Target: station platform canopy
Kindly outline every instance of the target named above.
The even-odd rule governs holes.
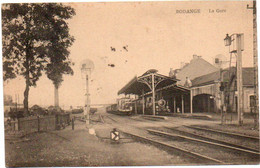
[[[190,89],[182,86],[179,86],[175,83],[177,83],[178,79],[173,78],[160,74],[157,73],[158,71],[154,69],[150,69],[152,70],[149,70],[142,75],[138,77],[136,76],[127,83],[123,88],[118,91],[118,95],[121,94],[126,94],[124,95],[130,94],[141,95],[145,93],[146,94],[152,94],[153,91],[157,91],[172,88],[170,89],[175,89],[182,92],[190,92]]]

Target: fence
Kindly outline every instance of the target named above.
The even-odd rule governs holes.
[[[15,121],[11,121],[9,128],[10,131],[14,131],[23,132],[23,134],[27,134],[37,132],[43,131],[47,131],[59,129],[63,127],[64,128],[65,126],[70,124],[70,114],[57,114],[59,115],[45,116],[36,116],[20,118],[19,119]]]
[[[66,126],[66,125],[70,125],[70,114],[58,114],[60,115],[56,115],[56,129],[59,129]]]

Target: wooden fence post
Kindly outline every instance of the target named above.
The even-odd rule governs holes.
[[[74,116],[72,119],[72,130],[74,130]]]
[[[18,117],[17,120],[14,121],[14,131],[19,131],[19,124],[18,126],[19,122]]]
[[[20,130],[20,119],[17,119],[18,129],[19,132]]]

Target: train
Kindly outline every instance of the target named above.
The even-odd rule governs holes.
[[[138,114],[143,114],[143,110],[144,110],[144,114],[149,115],[153,115],[153,109],[152,98],[150,97],[146,97],[144,101],[144,109],[143,106],[143,101],[142,99],[138,99],[136,100],[132,103],[134,112]],[[164,115],[170,112],[169,106],[166,100],[162,99],[155,101],[155,114],[158,115]]]
[[[142,99],[138,99],[134,100],[130,98],[125,98],[127,97],[123,98],[117,99],[117,103],[110,105],[106,107],[106,111],[109,113],[112,113],[122,115],[142,114],[143,114],[143,106]],[[163,100],[165,99],[161,99],[155,102],[155,107],[156,115],[163,115],[169,113],[170,111],[167,101]],[[144,105],[145,114],[150,115],[152,115],[153,114],[152,109],[152,101],[151,97],[147,97],[149,98],[146,98]]]
[[[117,103],[115,104],[110,105],[106,107],[106,111],[109,113],[112,113],[122,115],[131,115],[133,113],[133,109],[132,100],[131,98],[125,98],[127,97],[123,98],[117,99]]]

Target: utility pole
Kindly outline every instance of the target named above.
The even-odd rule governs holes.
[[[254,96],[255,94],[254,110],[255,114],[254,119],[254,127],[257,128],[258,128],[259,124],[259,102],[258,85],[258,61],[257,44],[257,24],[256,19],[257,21],[256,14],[257,16],[256,7],[256,0],[254,0],[253,3],[253,7],[249,7],[249,5],[247,5],[247,9],[253,9],[253,49],[254,73]]]
[[[242,39],[243,34],[236,34],[237,56],[237,83],[238,99],[238,123],[239,125],[243,125],[243,91],[242,74],[242,51],[241,47],[242,43],[241,37]]]
[[[256,129],[259,125],[259,102],[258,85],[258,61],[257,44],[257,33],[256,10],[256,1],[253,1],[253,47],[254,53],[253,51],[254,57],[254,82],[255,102],[255,122],[254,124]]]

